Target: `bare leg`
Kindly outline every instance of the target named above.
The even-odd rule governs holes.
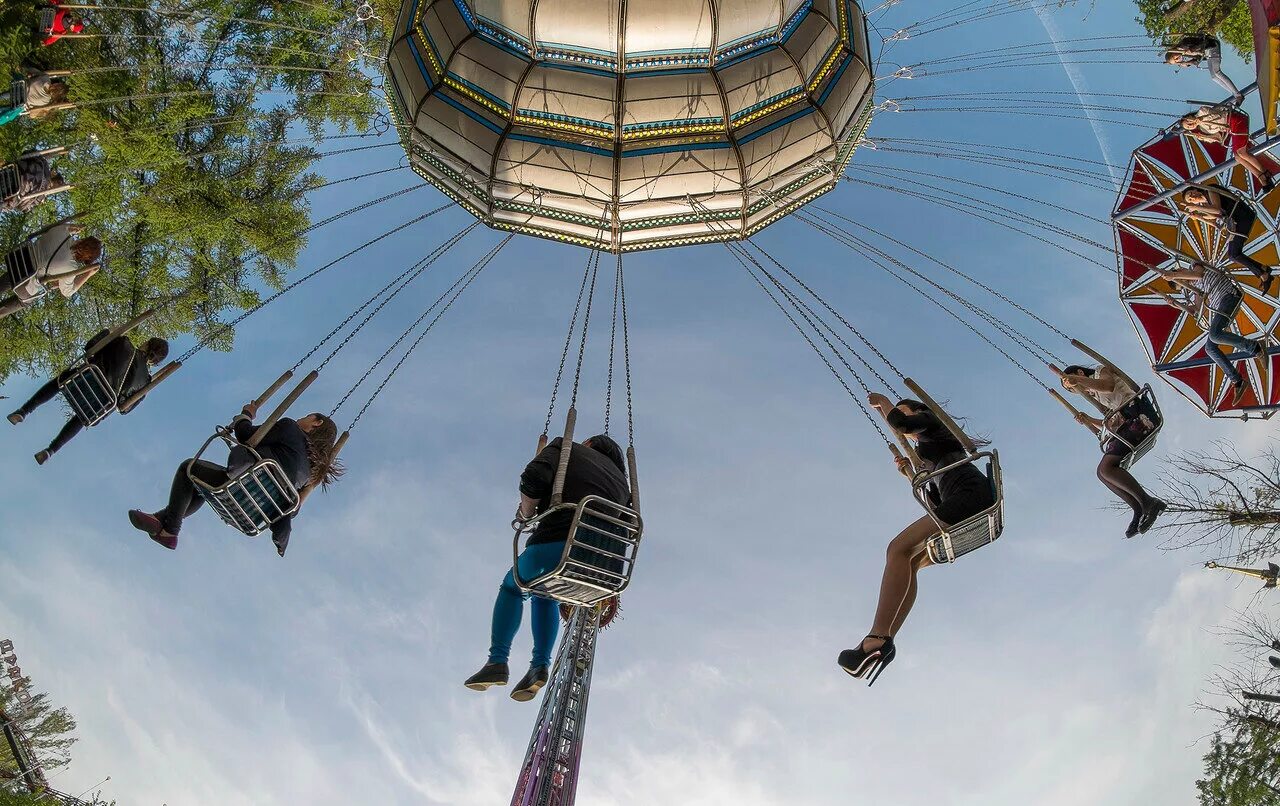
[[[896,636],[900,630],[904,621],[914,605],[918,589],[917,574],[923,568],[932,564],[927,551],[921,550],[912,560],[911,566],[912,570],[908,592],[900,607],[897,615],[894,620],[889,634]]]
[[[888,546],[877,608],[870,633],[878,635],[893,635],[895,622],[900,625],[910,607],[907,603],[908,596],[914,601],[914,581],[918,566],[914,563],[927,539],[938,532],[937,526],[928,515],[921,517],[903,530]],[[880,639],[868,639],[863,642],[864,649],[875,649],[883,643]]]
[[[1246,148],[1237,149],[1234,154],[1238,162],[1261,184],[1266,184],[1269,178],[1266,167],[1259,158],[1255,156]]]

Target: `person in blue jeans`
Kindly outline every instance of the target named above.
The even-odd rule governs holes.
[[[608,435],[597,435],[580,444],[572,444],[565,476],[562,502],[575,504],[591,494],[625,506],[631,502],[622,449]],[[508,661],[512,645],[523,615],[523,603],[531,595],[518,587],[512,572],[508,571],[501,585],[494,605],[489,656],[486,665],[464,682],[472,690],[483,691],[494,685],[506,685],[509,679]],[[554,600],[534,595],[531,604],[531,624],[534,643],[530,669],[512,691],[511,698],[522,702],[532,700],[548,679],[552,655],[559,629],[559,606]],[[524,580],[530,580],[555,568],[563,553],[574,514],[572,506],[545,516],[530,536],[518,560],[519,575]],[[556,471],[560,460],[562,440],[557,437],[527,465],[519,480],[520,502],[517,518],[524,522],[548,510]]]
[[[1161,276],[1190,293],[1197,305],[1189,306],[1167,297],[1175,306],[1194,316],[1198,306],[1203,306],[1208,318],[1206,354],[1223,372],[1233,387],[1232,407],[1239,405],[1247,390],[1245,379],[1223,352],[1219,345],[1229,346],[1251,358],[1260,355],[1265,348],[1262,342],[1246,338],[1229,330],[1242,299],[1242,291],[1224,271],[1196,260],[1189,268],[1160,272]]]

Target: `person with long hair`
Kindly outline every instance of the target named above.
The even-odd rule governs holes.
[[[110,388],[116,393],[120,414],[126,414],[142,402],[142,397],[125,408],[124,402],[143,389],[151,380],[149,368],[158,365],[168,357],[169,343],[163,338],[150,338],[138,349],[127,336],[120,336],[105,343],[87,362],[101,370]],[[8,416],[8,421],[15,425],[21,423],[38,408],[56,397],[62,385],[71,375],[73,368],[52,379],[40,388],[27,402]],[[79,417],[72,415],[48,447],[35,454],[35,461],[42,465],[85,428]],[[111,332],[103,329],[85,344],[85,354],[96,348]]]
[[[1204,106],[1195,112],[1183,116],[1179,121],[1181,130],[1185,135],[1207,142],[1224,145],[1242,167],[1252,175],[1264,192],[1268,192],[1274,187],[1274,180],[1266,164],[1251,152],[1249,115],[1237,108],[1229,108]]]
[[[1065,389],[1094,401],[1110,415],[1104,420],[1077,411],[1076,419],[1098,433],[1108,427],[1113,435],[1103,446],[1103,455],[1097,468],[1097,478],[1134,511],[1125,533],[1126,539],[1147,532],[1167,506],[1164,501],[1148,494],[1138,481],[1120,464],[1157,426],[1157,414],[1146,400],[1137,396],[1138,391],[1109,367],[1101,366],[1096,368],[1072,365],[1060,370],[1055,365],[1049,365]]]
[[[1272,270],[1244,252],[1258,215],[1250,203],[1224,188],[1219,187],[1193,186],[1183,191],[1181,209],[1190,218],[1207,223],[1226,232],[1229,236],[1226,247],[1227,255],[1234,261],[1249,270],[1262,281],[1260,289],[1264,295],[1269,293],[1272,282]]]
[[[625,506],[631,503],[623,451],[611,437],[602,434],[572,445],[566,470],[562,503],[577,503],[591,494]],[[523,601],[530,598],[530,594],[520,589],[509,570],[500,587],[493,611],[489,656],[485,666],[465,681],[466,687],[478,691],[507,684],[509,677],[508,661],[512,643],[519,628],[523,612]],[[534,594],[531,605],[531,624],[534,642],[530,669],[512,692],[511,698],[522,702],[532,700],[548,679],[551,660],[559,627],[559,607],[555,601]],[[553,570],[561,560],[575,511],[567,508],[546,517],[537,524],[518,560],[518,569],[522,579],[529,580]],[[527,521],[548,509],[561,453],[562,438],[555,438],[526,467],[520,478],[518,520]]]
[[[184,520],[200,509],[204,502],[192,481],[192,476],[211,486],[220,486],[255,464],[253,453],[245,444],[259,430],[252,423],[258,408],[250,402],[233,421],[234,436],[239,444],[231,449],[228,464],[224,467],[204,460],[188,459],[181,464],[174,476],[168,506],[152,514],[132,509],[128,513],[131,525],[149,535],[153,541],[168,549],[176,549],[178,536]],[[332,455],[339,431],[332,419],[320,413],[312,413],[298,420],[280,418],[254,449],[262,459],[274,459],[298,492],[318,485],[326,488],[343,474],[344,470]],[[272,523],[271,530],[278,555],[283,557],[290,539],[292,515]]]
[[[926,514],[902,530],[888,545],[877,606],[870,630],[859,646],[840,652],[838,663],[849,675],[860,679],[870,674],[869,686],[896,657],[895,638],[913,607],[917,596],[917,574],[931,563],[926,547],[928,541],[941,532],[934,518]],[[964,447],[932,410],[919,400],[903,399],[895,405],[884,395],[873,393],[868,398],[870,405],[878,410],[896,433],[916,443],[915,450],[923,466],[913,470],[929,472],[954,464],[967,456]],[[995,504],[994,490],[987,476],[970,462],[951,469],[938,478],[929,495],[932,511],[939,521],[948,525],[958,524]],[[900,456],[897,462],[899,471],[910,477],[913,469],[909,458]]]
[[[102,242],[96,237],[77,238],[83,232],[80,226],[60,222],[28,238],[35,269],[34,275],[15,287],[10,273],[0,271],[0,319],[12,315],[42,296],[48,290],[55,288],[66,298],[72,297],[98,270],[102,252]]]

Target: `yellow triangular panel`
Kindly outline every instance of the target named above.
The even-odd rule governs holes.
[[[1162,361],[1171,361],[1203,336],[1203,331],[1192,317],[1184,316],[1173,336],[1170,340]]]

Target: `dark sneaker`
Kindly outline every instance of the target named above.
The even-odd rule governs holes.
[[[131,524],[136,528],[147,533],[152,540],[167,549],[175,550],[178,537],[176,533],[169,532],[155,514],[150,514],[137,510],[130,510],[128,514]]]
[[[46,463],[52,454],[48,449],[37,452],[34,456],[34,458],[37,464],[41,466]]]
[[[1125,537],[1126,539],[1135,537],[1139,533],[1143,512],[1139,511],[1134,513],[1133,517],[1125,532]]]
[[[1240,382],[1233,384],[1233,394],[1230,406],[1238,406],[1243,399],[1248,389],[1247,385],[1242,379]]]
[[[527,673],[516,686],[510,695],[512,699],[521,702],[526,702],[535,698],[539,690],[545,685],[549,678],[548,667],[544,666],[531,666]]]
[[[488,663],[480,670],[465,681],[464,685],[468,688],[477,691],[484,691],[495,685],[502,686],[507,684],[509,679],[509,671],[507,663]]]
[[[20,411],[16,411],[8,415],[7,419],[11,424],[16,425],[22,423],[26,416]]]

